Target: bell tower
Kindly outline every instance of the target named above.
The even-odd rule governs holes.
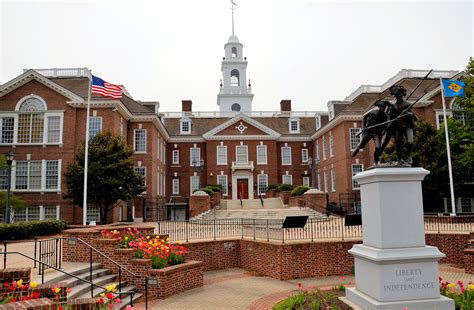
[[[251,88],[250,81],[247,86],[247,76],[246,72],[247,66],[247,62],[246,57],[243,57],[243,45],[235,34],[234,31],[234,10],[235,3],[231,1],[232,5],[232,33],[224,47],[225,53],[221,65],[222,77],[219,94],[217,96],[217,104],[221,112],[242,112],[252,111],[252,100],[254,95],[251,92]]]

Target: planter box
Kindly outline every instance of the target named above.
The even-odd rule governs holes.
[[[152,299],[163,299],[181,292],[183,292],[194,288],[203,286],[203,263],[200,261],[189,261],[182,264],[171,266],[161,269],[152,269],[148,271],[149,281],[149,293]]]
[[[289,207],[299,207],[301,206],[300,202],[301,196],[295,196],[293,197],[289,197],[289,204],[288,202]]]
[[[277,197],[280,197],[283,203],[283,204],[288,205],[289,203],[289,199],[291,195],[291,191],[280,191],[282,192],[277,192]]]

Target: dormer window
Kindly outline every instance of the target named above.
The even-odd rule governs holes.
[[[331,103],[328,107],[328,116],[329,120],[332,120],[334,117],[334,105],[332,104]]]
[[[231,52],[231,56],[232,58],[236,58],[237,56],[237,49],[236,47],[232,47]]]
[[[292,133],[299,133],[300,131],[300,123],[299,119],[289,119],[289,132]]]
[[[315,117],[316,127],[317,130],[321,128],[321,117],[320,115],[316,115]]]
[[[189,119],[182,119],[180,122],[180,133],[183,134],[190,134],[191,132],[191,120]]]

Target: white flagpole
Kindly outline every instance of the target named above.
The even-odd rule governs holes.
[[[444,125],[445,131],[446,145],[447,149],[448,167],[449,175],[450,187],[451,201],[452,211],[451,215],[456,215],[455,203],[454,192],[453,178],[452,171],[451,159],[450,148],[448,132],[448,127],[445,102],[444,88],[442,80],[442,78],[440,78],[440,83],[442,99],[443,111]]]
[[[86,119],[85,141],[84,160],[84,182],[83,205],[83,225],[87,225],[87,198],[88,176],[88,163],[89,141],[89,124],[90,106],[91,94],[92,74],[89,69],[89,76],[88,93]]]

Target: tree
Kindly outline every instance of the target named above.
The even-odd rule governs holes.
[[[108,131],[97,134],[89,143],[88,187],[88,193],[87,197],[88,203],[93,205],[98,208],[101,219],[105,223],[107,220],[108,212],[113,209],[116,205],[122,201],[127,201],[135,197],[146,189],[143,177],[135,173],[132,159],[133,149],[129,146],[123,144],[120,137]],[[65,175],[68,191],[66,198],[72,199],[74,203],[82,207],[83,206],[84,176],[84,147],[82,147],[76,154],[76,162],[68,166],[67,171]]]
[[[462,109],[469,113],[472,116],[474,112],[474,58],[471,56],[465,70],[466,76],[461,78],[466,84],[464,93],[464,97],[457,97],[455,103],[459,105]]]

